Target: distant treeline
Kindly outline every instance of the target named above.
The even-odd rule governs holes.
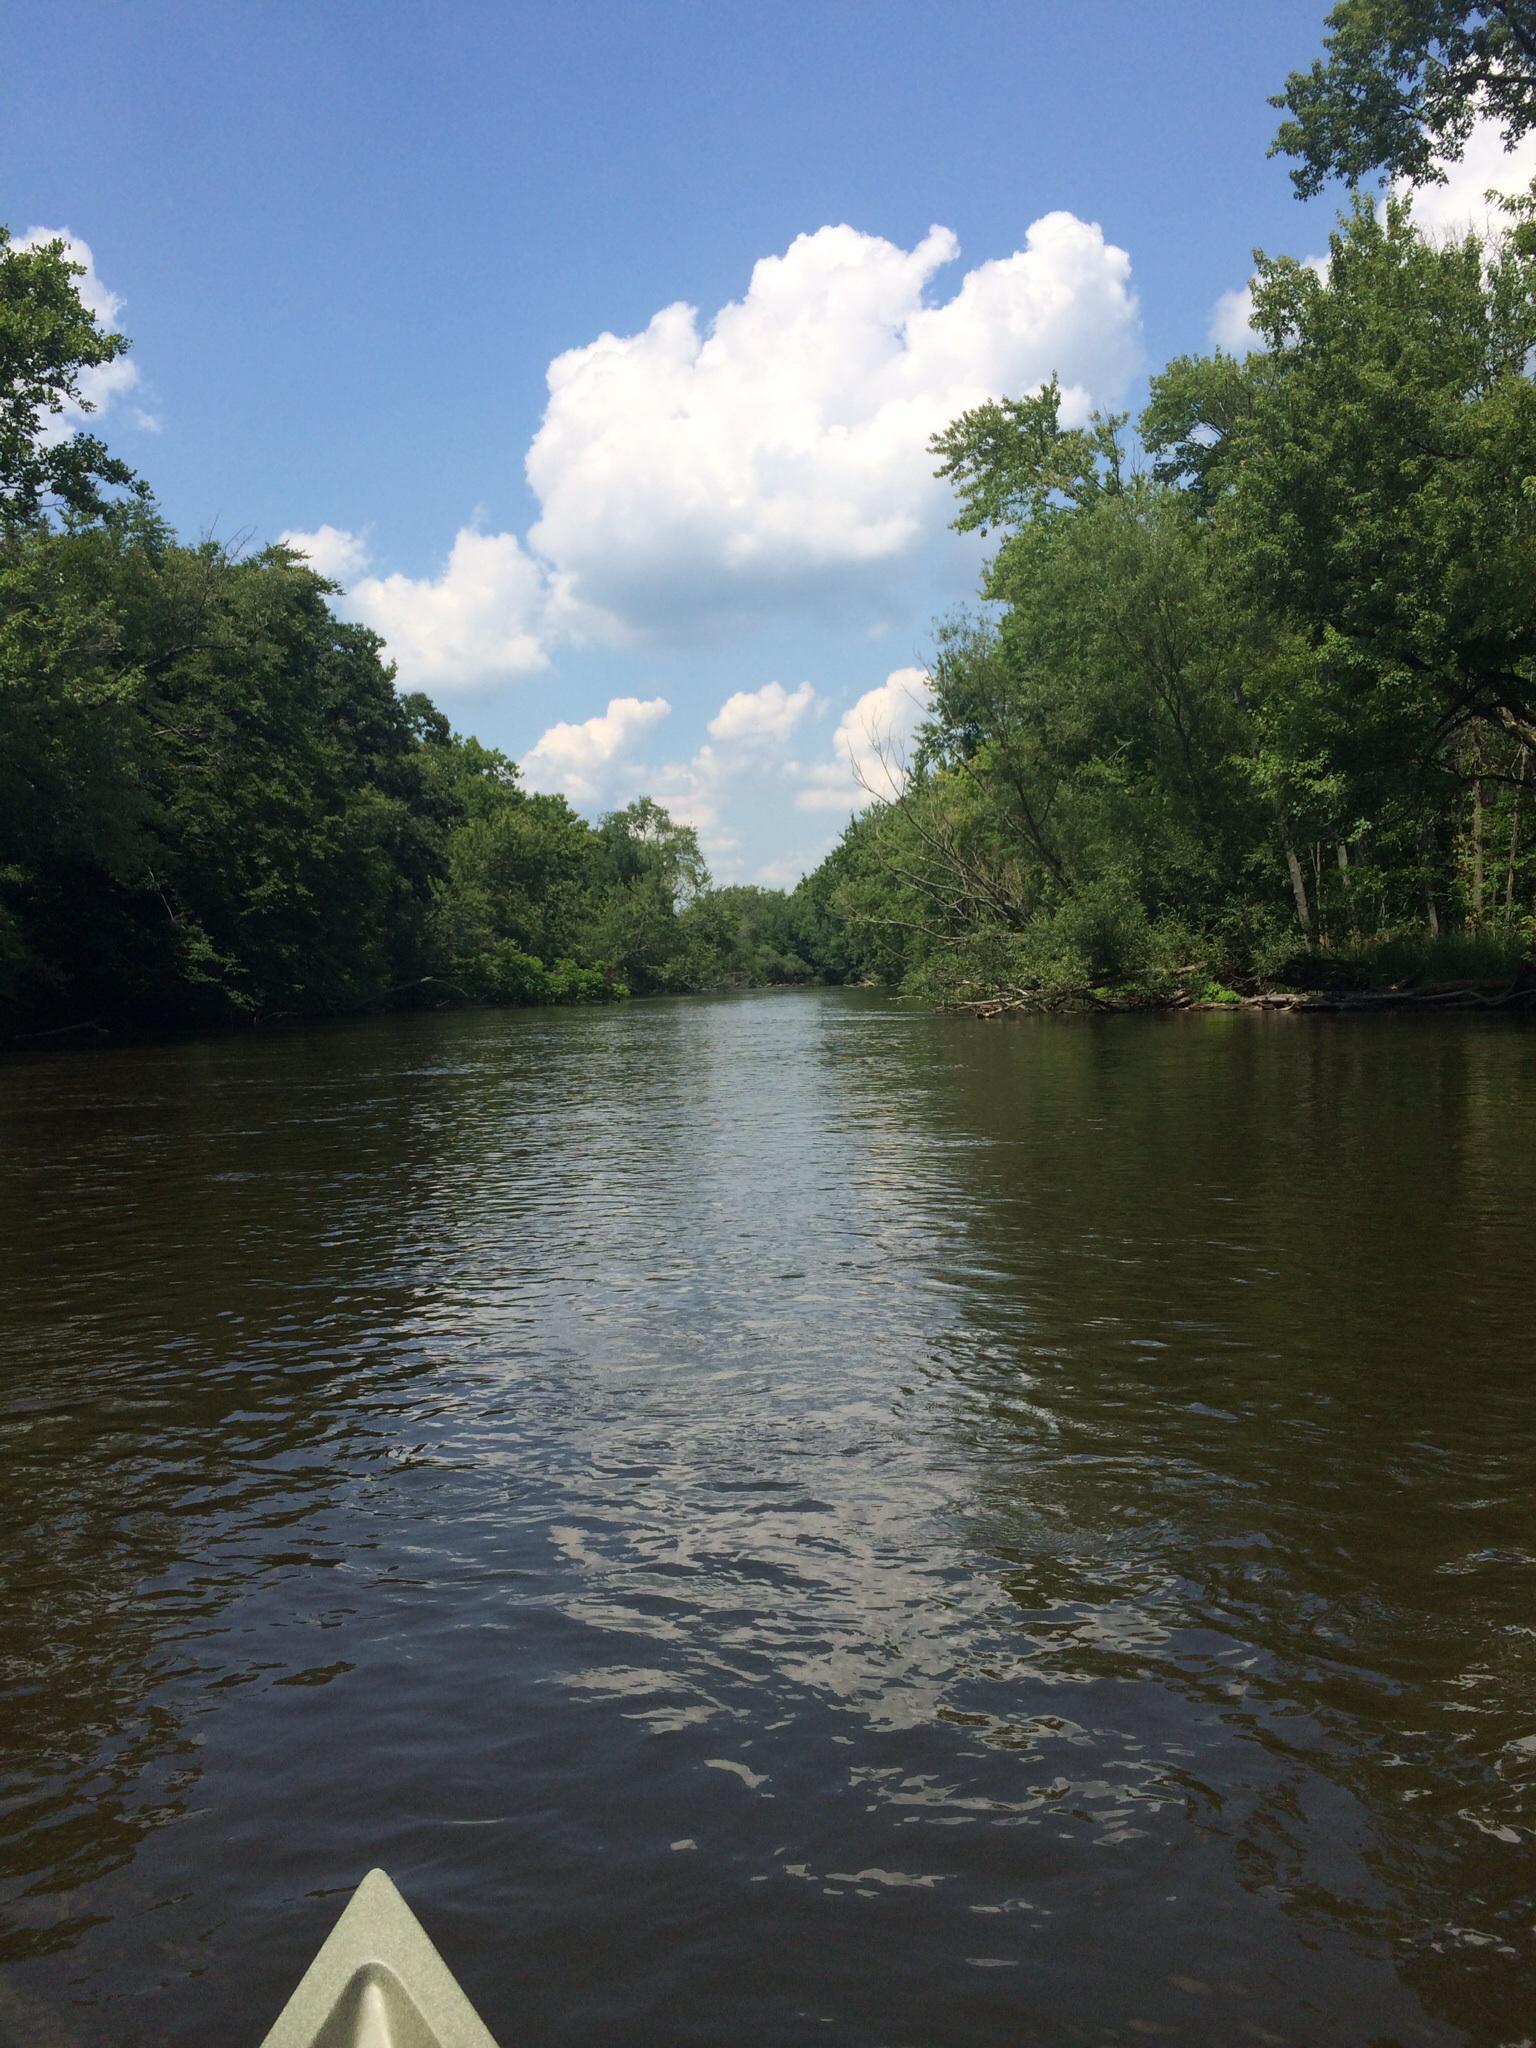
[[[397,695],[375,635],[332,615],[327,585],[281,548],[238,561],[218,545],[181,546],[149,508],[132,500],[85,520],[12,526],[0,547],[0,998],[12,1034],[86,1022],[159,1026],[346,1011],[383,1002],[587,1002],[665,990],[812,978],[806,935],[781,891],[711,888],[695,835],[645,799],[589,825],[560,796],[529,793],[506,756],[456,734],[425,697]]]
[[[455,734],[426,698],[397,696],[374,635],[333,617],[324,583],[284,550],[235,561],[217,545],[179,546],[151,512],[134,505],[62,530],[10,534],[0,570],[0,985],[16,1030],[88,1021],[160,1025],[344,1011],[383,1002],[582,1002],[725,983],[810,978],[783,894],[753,889],[711,890],[694,833],[644,799],[589,826],[560,796],[528,793],[506,756]]]
[[[127,346],[81,307],[64,247],[18,248],[0,230],[0,1034],[18,1036],[84,1025],[159,1027],[342,1012],[386,1002],[601,1002],[636,993],[812,979],[824,954],[809,902],[750,887],[712,889],[695,833],[645,798],[590,825],[559,796],[529,793],[505,755],[458,736],[426,697],[398,695],[377,636],[332,614],[333,588],[282,547],[241,559],[216,543],[180,544],[133,475],[90,434],[60,432],[62,408],[78,399],[79,375]]]

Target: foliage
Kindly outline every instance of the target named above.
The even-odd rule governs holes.
[[[1327,281],[1295,262],[1259,259],[1254,318],[1269,347],[1250,416],[1226,450],[1234,536],[1258,591],[1319,641],[1332,634],[1343,683],[1353,688],[1391,678],[1408,698],[1421,694],[1431,722],[1427,745],[1479,723],[1535,740],[1536,695],[1529,660],[1536,615],[1536,505],[1524,482],[1536,469],[1536,391],[1526,370],[1536,339],[1536,264],[1507,239],[1487,251],[1475,236],[1444,248],[1418,236],[1407,203],[1390,201],[1381,213],[1360,199],[1331,241]]]
[[[62,239],[22,249],[0,225],[0,529],[30,520],[46,509],[60,508],[81,516],[99,511],[105,503],[101,486],[134,487],[134,474],[93,436],[62,431],[65,408],[88,414],[94,406],[82,393],[82,374],[112,363],[128,345],[122,333],[104,332],[80,299],[74,282],[84,267],[68,260]]]
[[[376,636],[333,616],[328,585],[281,547],[243,560],[213,543],[181,546],[150,507],[133,500],[85,521],[14,523],[0,539],[0,1009],[13,1033],[93,1021],[159,1026],[336,1012],[381,1002],[590,1002],[733,983],[804,980],[813,972],[786,895],[760,890],[712,891],[696,835],[646,798],[589,826],[560,796],[530,793],[505,755],[455,734],[426,698],[398,696]]]
[[[399,696],[377,637],[331,612],[334,588],[281,546],[247,558],[213,543],[180,544],[128,470],[89,435],[67,432],[66,412],[87,410],[80,379],[126,347],[84,308],[62,243],[19,251],[0,230],[0,1018],[9,1034],[100,1024],[166,1026],[337,1012],[383,1002],[600,1003],[642,993],[811,978],[825,918],[778,891],[712,888],[696,834],[647,797],[590,825],[558,795],[529,793],[506,755],[458,735],[425,696]]]
[[[714,963],[710,978],[713,982],[741,986],[790,985],[816,980],[818,951],[814,929],[808,930],[803,906],[783,891],[744,884],[710,890],[685,915],[706,958]]]
[[[0,820],[7,987],[2,991],[26,1019],[61,1008],[161,1020],[343,1007],[419,968],[422,913],[440,869],[432,806],[418,774],[407,717],[369,633],[333,619],[320,581],[281,550],[240,562],[214,545],[179,547],[151,511],[133,505],[85,526],[13,528],[0,546],[0,748],[5,784]]]
[[[1118,433],[1124,418],[1095,416],[1086,428],[1062,428],[1060,380],[1053,376],[1039,391],[1024,398],[989,401],[966,413],[931,440],[932,451],[944,458],[934,474],[953,483],[961,508],[953,523],[958,530],[987,532],[996,527],[1019,527],[1058,503],[1079,504],[1120,481],[1122,457]]]
[[[82,308],[63,249],[0,250],[0,1008],[11,1034],[100,1022],[162,1026],[345,1011],[383,1002],[591,1002],[725,986],[878,980],[939,1001],[1230,1000],[1272,977],[1315,986],[1528,971],[1536,935],[1536,383],[1536,206],[1491,242],[1427,243],[1404,202],[1360,203],[1342,218],[1325,271],[1258,256],[1253,354],[1179,359],[1153,381],[1133,460],[1123,417],[1063,424],[1060,386],[973,408],[932,442],[963,528],[996,534],[979,612],[939,630],[929,711],[900,794],[868,808],[794,892],[712,884],[695,831],[646,797],[589,824],[560,796],[530,792],[506,755],[457,734],[426,697],[400,695],[377,637],[334,616],[334,588],[280,546],[251,556],[178,541],[128,472],[87,436],[59,431],[84,374],[122,349]],[[1416,11],[1345,3],[1331,20],[1355,28]]]
[[[1340,963],[1498,930],[1519,950],[1536,878],[1526,813],[1536,718],[1536,279],[1520,225],[1494,243],[1428,244],[1398,202],[1354,205],[1333,237],[1326,271],[1259,256],[1254,318],[1265,346],[1246,358],[1179,359],[1155,380],[1139,427],[1147,468],[1127,461],[1118,419],[1063,428],[1057,389],[968,412],[933,443],[960,498],[957,527],[997,529],[1000,539],[982,585],[992,612],[942,630],[932,671],[933,709],[902,797],[856,822],[813,886],[841,924],[849,968],[948,999],[1004,988],[1049,999],[1113,987],[1145,993],[1331,974]]]
[[[1328,17],[1323,58],[1289,77],[1272,104],[1287,111],[1270,152],[1300,158],[1291,175],[1299,197],[1311,197],[1333,175],[1354,184],[1377,171],[1418,184],[1444,180],[1438,160],[1457,161],[1478,117],[1494,119],[1508,145],[1536,125],[1536,4],[1531,0],[1491,0],[1471,6],[1464,0],[1340,0]]]

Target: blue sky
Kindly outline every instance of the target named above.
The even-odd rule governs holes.
[[[1275,117],[1265,97],[1320,48],[1322,0],[1078,0],[1072,5],[563,0],[559,5],[11,1],[0,85],[0,214],[14,230],[66,229],[90,248],[97,289],[119,296],[139,383],[112,396],[100,424],[186,535],[315,535],[314,554],[452,718],[595,810],[649,789],[696,821],[721,879],[790,878],[831,843],[859,796],[848,752],[878,779],[877,738],[900,738],[918,709],[933,620],[974,591],[979,550],[954,535],[923,444],[945,407],[1058,370],[1081,404],[1137,405],[1149,371],[1175,353],[1207,348],[1222,295],[1242,285],[1254,244],[1309,255],[1323,246],[1331,203],[1296,204],[1283,163],[1265,159]]]

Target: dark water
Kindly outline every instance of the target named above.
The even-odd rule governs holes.
[[[699,2043],[732,2048],[1028,2048],[1035,2043],[1522,2043],[1536,2034],[1536,1667],[1536,1034],[1447,1020],[1137,1019],[982,1026],[836,992],[636,1006],[621,1012],[417,1017],[287,1038],[28,1058],[0,1071],[0,2039],[16,2047],[255,2044],[365,1868],[387,1866],[507,2048]]]

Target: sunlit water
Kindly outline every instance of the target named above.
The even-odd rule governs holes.
[[[1536,1686],[1536,1033],[1456,1021],[1200,1017],[979,1024],[831,991],[650,1004],[615,1011],[408,1017],[297,1035],[14,1059],[0,1074],[0,2040],[17,2047],[255,2044],[366,1867],[386,1866],[506,2047],[1029,2048],[1036,2043],[1512,2043],[1536,2037]]]

